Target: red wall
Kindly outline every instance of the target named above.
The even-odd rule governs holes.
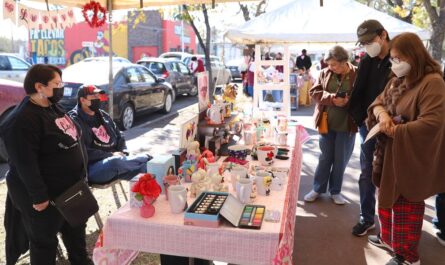
[[[179,31],[177,35],[175,32],[175,26],[180,27],[182,22],[178,21],[171,21],[163,20],[163,35],[162,39],[163,43],[163,52],[169,52],[171,48],[178,49],[179,46],[179,51],[181,51],[181,40],[180,38],[181,36]],[[191,43],[184,43],[184,49],[189,46],[189,52],[196,53],[196,36],[191,26],[185,23],[184,24],[184,38],[189,38]]]

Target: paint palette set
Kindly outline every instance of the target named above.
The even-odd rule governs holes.
[[[187,210],[184,215],[184,224],[187,225],[199,226],[208,227],[218,227],[220,223],[220,211],[226,200],[228,196],[228,193],[222,192],[202,192],[191,206]]]
[[[240,228],[260,229],[265,215],[265,206],[259,205],[244,205],[232,195],[229,195],[226,200],[219,213],[233,225]]]

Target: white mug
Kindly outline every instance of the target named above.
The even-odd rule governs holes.
[[[260,170],[256,172],[256,176],[255,180],[256,180],[257,193],[262,196],[268,196],[270,193],[270,187],[272,183],[272,174],[266,171]]]
[[[167,191],[169,199],[168,201],[170,205],[171,211],[171,212],[176,214],[181,212],[185,210],[187,203],[187,191],[185,187],[181,185],[173,185],[168,187],[168,191]]]
[[[211,162],[213,163],[208,163],[206,168],[207,170],[207,176],[211,178],[214,174],[219,173],[220,164],[217,162]]]
[[[238,179],[243,178],[247,178],[247,168],[240,166],[234,166],[231,170],[230,174],[231,178],[231,181],[233,190],[237,189],[236,188],[236,183]]]
[[[245,178],[241,178],[237,181],[236,186],[236,193],[238,198],[241,202],[245,204],[250,202],[250,198],[252,190],[252,187],[253,183],[251,179]]]

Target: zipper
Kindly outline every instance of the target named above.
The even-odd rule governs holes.
[[[82,196],[83,191],[82,193],[82,191],[78,191],[77,193],[68,198],[64,201],[66,203],[78,196]]]

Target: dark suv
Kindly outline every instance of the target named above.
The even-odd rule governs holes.
[[[143,58],[136,63],[146,67],[154,74],[158,77],[161,77],[171,84],[174,91],[174,101],[177,95],[186,94],[192,96],[196,96],[198,91],[195,83],[193,74],[189,70],[187,66],[183,63],[179,61],[173,59],[153,58]]]
[[[113,65],[113,106],[114,118],[123,131],[131,128],[134,122],[134,116],[147,111],[160,110],[167,113],[171,111],[173,100],[173,93],[171,85],[161,78],[157,77],[146,68],[136,64],[115,62]],[[77,90],[83,84],[92,84],[106,91],[107,95],[109,94],[109,66],[108,62],[95,61],[93,62],[81,62],[71,65],[64,69],[62,78],[65,83],[64,96],[60,102],[67,112],[77,104]],[[108,100],[101,108],[108,111]]]

